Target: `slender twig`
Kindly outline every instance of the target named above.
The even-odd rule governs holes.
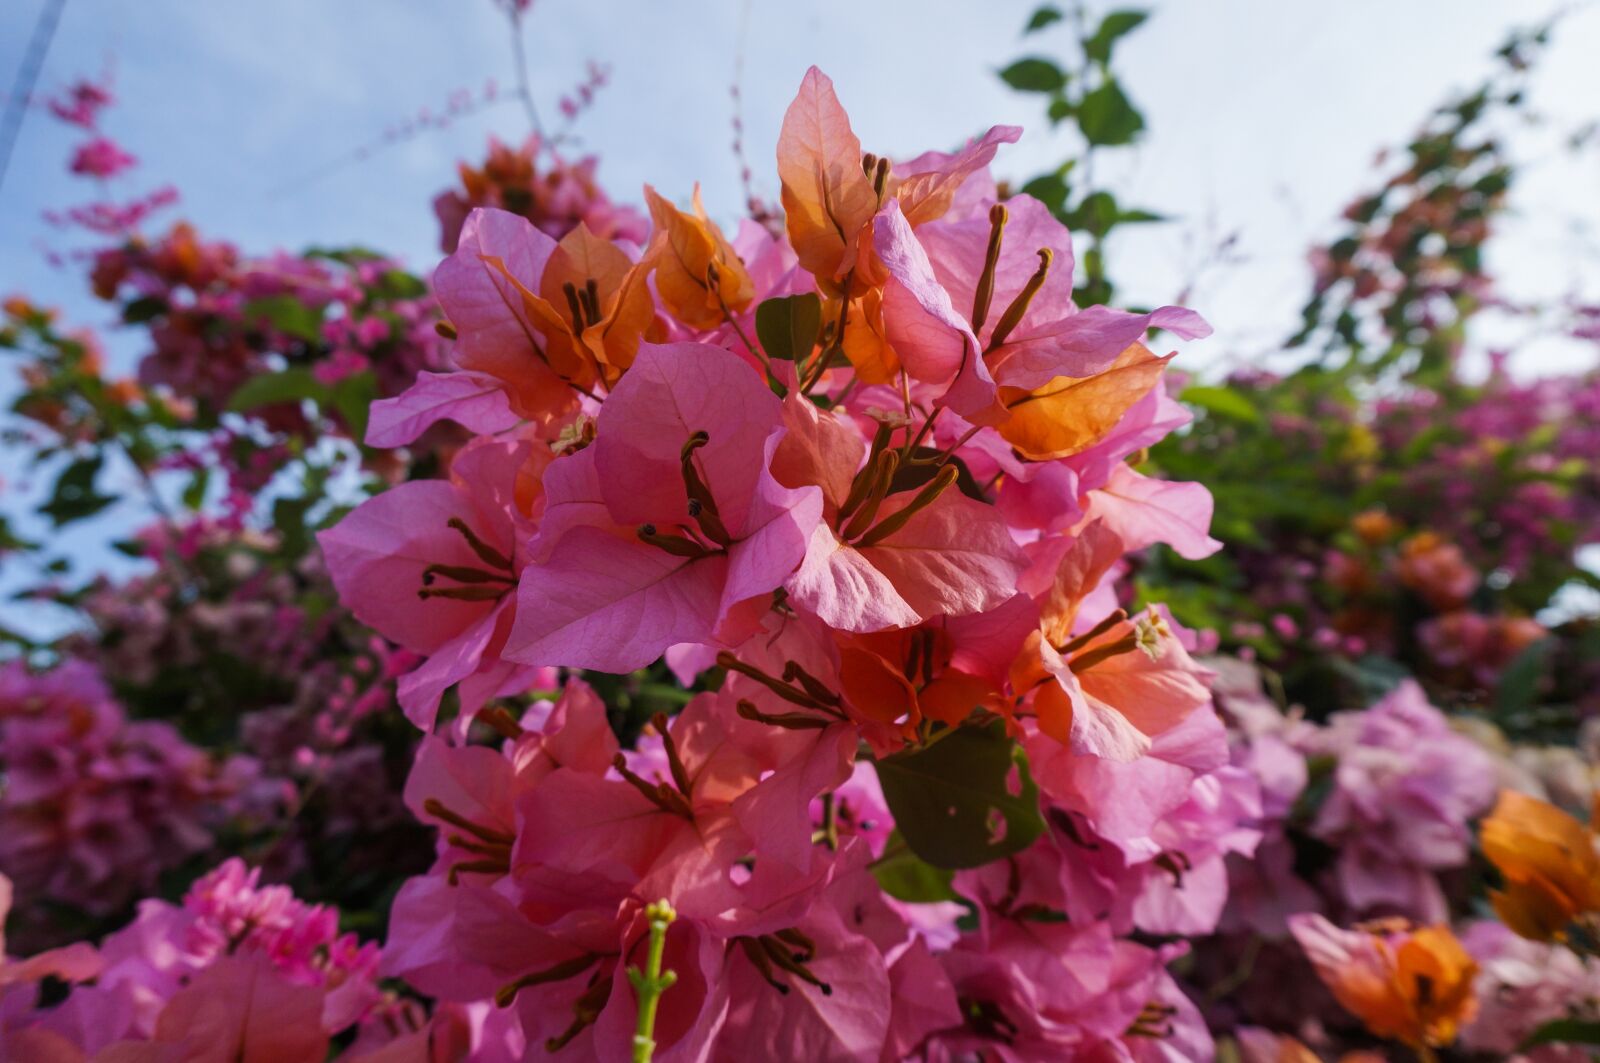
[[[511,30],[510,34],[518,86],[518,95],[524,106],[534,134],[543,140],[543,130],[531,88],[520,10],[514,5],[507,5],[507,12]]]

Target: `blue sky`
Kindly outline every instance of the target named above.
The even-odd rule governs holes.
[[[513,80],[504,22],[491,0],[276,0],[272,3],[69,0],[42,79],[47,89],[113,61],[119,101],[108,126],[142,160],[147,181],[174,180],[183,188],[187,216],[252,250],[354,241],[400,253],[419,269],[433,263],[435,231],[427,201],[451,179],[454,160],[479,154],[488,131],[517,136],[526,128],[519,110],[506,105],[311,180],[305,177],[423,107],[438,109],[456,88]],[[1118,268],[1130,299],[1167,299],[1182,288],[1204,246],[1237,232],[1242,264],[1204,276],[1195,301],[1219,328],[1219,338],[1194,350],[1195,362],[1256,355],[1284,333],[1304,292],[1303,250],[1349,197],[1370,182],[1373,150],[1405,136],[1447,89],[1472,85],[1513,18],[1535,19],[1556,3],[1456,0],[1448,5],[1350,0],[1342,5],[1216,0],[1158,3],[1153,21],[1128,40],[1118,62],[1153,131],[1145,145],[1103,170],[1117,195],[1180,219],[1128,237]],[[831,73],[868,149],[897,156],[953,144],[996,121],[1028,126],[1023,142],[1000,157],[996,169],[1025,178],[1060,161],[1072,145],[1052,137],[1033,100],[1008,92],[992,72],[1025,49],[1059,53],[1065,40],[1048,32],[1022,41],[1018,33],[1033,3],[771,0],[537,0],[528,29],[533,81],[547,113],[593,59],[610,64],[614,80],[579,126],[584,148],[601,154],[603,179],[618,197],[635,199],[644,180],[681,199],[698,179],[713,213],[730,219],[740,206],[736,164],[729,147],[735,65],[742,52],[746,139],[760,190],[774,195],[770,161],[781,111],[810,62]],[[0,276],[6,286],[48,293],[92,318],[99,309],[79,301],[80,279],[39,262],[40,211],[83,196],[60,176],[70,133],[35,114],[24,129],[0,202]],[[1600,165],[1592,151],[1581,164],[1543,166],[1521,191],[1529,227],[1503,248],[1519,285],[1579,283],[1581,265],[1551,204],[1594,212]],[[1536,85],[1536,105],[1570,125],[1600,96],[1591,58],[1600,44],[1600,11],[1592,4],[1568,19]],[[13,0],[0,8],[0,75],[14,70],[41,0]]]
[[[424,106],[438,110],[456,89],[514,80],[504,19],[490,0],[287,0],[241,2],[68,0],[40,85],[46,92],[112,62],[118,99],[106,127],[142,160],[141,181],[178,183],[186,217],[253,252],[353,242],[391,251],[422,271],[437,260],[430,198],[452,180],[455,160],[479,156],[488,132],[519,138],[527,129],[520,111],[507,104],[308,179]],[[1448,90],[1474,85],[1514,19],[1538,19],[1558,5],[1541,0],[1395,4],[1386,0],[1310,4],[1265,0],[1169,0],[1121,49],[1117,66],[1152,130],[1145,143],[1099,171],[1118,198],[1177,218],[1130,235],[1113,252],[1126,299],[1150,303],[1174,298],[1218,239],[1236,234],[1237,263],[1203,272],[1190,301],[1218,327],[1217,336],[1182,352],[1189,368],[1267,359],[1293,324],[1307,285],[1303,253],[1353,194],[1373,184],[1373,151],[1402,139]],[[996,162],[1001,175],[1025,178],[1059,163],[1073,145],[1051,135],[1034,100],[1007,91],[993,72],[1023,52],[1064,53],[1061,29],[1022,40],[1019,32],[1034,3],[939,0],[536,0],[527,31],[533,83],[548,115],[592,59],[611,65],[612,80],[577,128],[615,198],[636,200],[643,181],[682,201],[699,180],[712,214],[731,221],[741,207],[729,88],[742,55],[743,121],[759,193],[776,198],[770,163],[782,110],[811,62],[831,74],[867,149],[897,157],[954,144],[996,122],[1024,124],[1028,133]],[[1534,105],[1552,118],[1548,128],[1521,134],[1536,164],[1514,197],[1515,218],[1493,253],[1513,295],[1581,290],[1600,300],[1600,151],[1573,160],[1551,149],[1552,131],[1592,117],[1599,95],[1600,7],[1590,3],[1568,18],[1535,82]],[[80,273],[46,266],[39,249],[61,243],[39,214],[86,199],[87,187],[63,177],[73,133],[37,113],[26,122],[0,195],[0,291],[23,290],[59,305],[79,323],[106,324],[106,309],[86,296]],[[0,78],[8,85],[43,0],[0,3]],[[1585,364],[1593,352],[1543,339],[1522,349],[1524,370]],[[123,359],[138,352],[113,339]]]

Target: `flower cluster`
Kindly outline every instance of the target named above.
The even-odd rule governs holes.
[[[440,367],[443,358],[425,286],[388,260],[367,253],[276,255],[251,260],[227,242],[203,240],[187,223],[179,223],[155,241],[137,237],[95,255],[92,277],[96,294],[118,304],[123,319],[146,327],[152,347],[140,360],[140,380],[146,387],[164,387],[213,416],[228,407],[246,380],[293,369],[311,372],[311,383],[334,388],[347,379],[364,373],[381,395],[401,390],[420,370]],[[291,392],[269,396],[277,404],[309,396]],[[294,412],[279,405],[274,412],[280,422]]]
[[[547,235],[558,240],[582,223],[598,238],[642,244],[649,234],[648,222],[632,207],[612,202],[596,181],[597,158],[589,155],[570,162],[535,134],[517,148],[491,138],[484,163],[475,167],[463,162],[459,166],[460,188],[443,191],[434,199],[434,210],[439,221],[441,250],[448,254],[456,250],[463,225],[471,211],[480,207],[492,207],[522,216]],[[563,100],[562,110],[569,118],[575,116],[604,82],[603,72],[591,65],[590,78],[578,90],[578,101]]]
[[[631,968],[658,898],[675,910],[664,956],[677,981],[660,1000],[653,1035],[662,1060],[715,1050],[750,1058],[941,1058],[1004,1043],[1038,1056],[1152,1042],[1177,1053],[1210,1040],[1164,968],[1179,951],[1134,943],[1134,929],[1170,934],[1209,930],[1225,897],[1224,857],[1255,846],[1256,782],[1233,766],[1188,634],[1117,586],[1125,555],[1163,541],[1197,558],[1215,550],[1204,489],[1142,477],[1127,461],[1186,419],[1160,386],[1166,361],[1141,343],[1152,327],[1200,337],[1204,322],[1177,307],[1136,314],[1072,304],[1072,246],[1063,226],[1026,195],[1000,200],[986,164],[1019,131],[1000,126],[955,154],[930,153],[900,164],[862,152],[828,80],[813,69],[784,120],[778,156],[788,222],[781,238],[751,223],[734,235],[646,188],[654,229],[641,252],[580,225],[556,241],[519,215],[476,209],[433,282],[455,340],[455,367],[373,407],[369,433],[400,443],[445,417],[479,434],[455,455],[448,479],[406,482],[365,503],[319,538],[343,602],[385,636],[427,660],[399,682],[400,705],[425,730],[453,711],[446,738],[426,738],[406,792],[412,811],[440,830],[436,867],[397,898],[384,968],[426,993],[467,1004],[491,998],[514,1013],[528,1042],[580,1058],[622,1052],[640,1004]],[[551,683],[557,668],[628,674],[662,658],[697,692],[678,715],[657,715],[633,743],[620,742],[595,691],[574,677],[558,699],[514,714],[494,701]],[[928,879],[935,889],[889,889],[883,876]],[[493,733],[498,749],[462,740]]]
[[[217,758],[183,740],[171,723],[157,720],[129,720],[94,669],[78,661],[36,674],[18,661],[0,667],[0,862],[37,919],[46,900],[100,916],[117,914],[136,898],[152,892],[160,876],[213,845],[213,830],[259,798],[259,766],[247,758]],[[59,936],[60,928],[45,924],[20,926],[31,941]]]
[[[301,902],[283,886],[260,886],[259,875],[235,858],[196,880],[179,905],[146,900],[135,920],[94,947],[78,944],[22,960],[7,960],[0,938],[0,1047],[8,1058],[78,1060],[201,1058],[233,1044],[244,1058],[304,1060],[325,1059],[331,1036],[358,1029],[355,1045],[342,1059],[360,1059],[389,1046],[412,1019],[408,1009],[378,988],[378,947],[338,931],[336,910]],[[68,991],[45,1004],[44,979],[67,982]],[[0,921],[10,905],[10,884],[0,875]]]

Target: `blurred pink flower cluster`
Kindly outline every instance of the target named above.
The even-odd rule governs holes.
[[[557,240],[582,223],[598,238],[642,244],[649,235],[648,221],[632,207],[612,202],[596,181],[598,159],[591,155],[569,162],[553,148],[534,135],[516,148],[491,137],[485,160],[481,165],[459,164],[460,187],[440,193],[433,205],[440,224],[440,247],[446,254],[455,252],[464,220],[475,207],[493,207],[520,215],[545,234]],[[605,81],[603,69],[592,67],[590,79],[577,90],[579,97],[562,108],[574,117]]]
[[[48,900],[105,916],[154,890],[161,875],[211,847],[215,828],[273,794],[252,758],[218,757],[183,740],[171,723],[158,720],[129,720],[94,668],[74,660],[40,674],[15,661],[0,667],[0,759],[5,781],[0,794],[0,863],[30,906]]]
[[[232,1045],[249,1046],[245,1059],[322,1060],[332,1035],[358,1029],[357,1048],[344,1058],[357,1059],[390,1042],[410,1019],[408,1009],[383,993],[377,982],[378,947],[338,931],[338,912],[321,905],[306,905],[283,886],[261,886],[257,872],[233,858],[195,881],[179,905],[145,900],[133,922],[107,937],[97,948],[79,944],[22,960],[7,960],[0,938],[0,1051],[15,1059],[85,1060],[208,1059]],[[71,987],[49,1005],[39,1000],[40,981],[50,975]],[[10,904],[8,884],[0,875],[0,921]]]

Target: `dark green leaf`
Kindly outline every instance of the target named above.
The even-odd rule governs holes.
[[[227,409],[234,412],[243,412],[263,406],[284,403],[296,403],[309,399],[324,403],[329,398],[329,389],[314,377],[308,368],[296,367],[277,372],[253,377],[235,390],[228,402]]]
[[[1103,64],[1109,63],[1113,47],[1116,41],[1142,24],[1149,17],[1147,12],[1135,10],[1118,10],[1107,13],[1094,33],[1084,44],[1085,52],[1090,59]]]
[[[1064,16],[1058,8],[1050,4],[1045,4],[1033,12],[1025,27],[1024,34],[1038,31],[1062,20]]]
[[[1033,178],[1022,187],[1021,192],[1040,200],[1052,213],[1059,214],[1064,210],[1069,189],[1066,179],[1067,167]]]
[[[880,886],[886,893],[902,901],[917,903],[928,903],[956,900],[957,896],[952,887],[953,874],[951,870],[938,868],[920,859],[904,845],[903,837],[896,831],[889,841],[886,855],[872,866],[872,871]]]
[[[210,479],[210,467],[204,466],[196,470],[182,494],[182,502],[189,510],[198,511],[204,503]]]
[[[0,515],[0,552],[30,549],[36,548],[37,544],[23,538],[16,534],[9,521],[6,517]]]
[[[1557,648],[1557,640],[1553,638],[1542,638],[1528,645],[1518,653],[1500,674],[1494,702],[1495,715],[1501,718],[1531,709],[1537,702],[1541,683],[1549,660]]]
[[[124,323],[133,324],[146,322],[166,312],[169,307],[162,296],[150,295],[133,300],[124,306],[121,317]]]
[[[424,282],[406,271],[398,269],[392,269],[384,272],[379,279],[378,292],[389,299],[417,299],[427,294],[427,288]]]
[[[1113,194],[1104,191],[1096,191],[1085,197],[1069,215],[1068,224],[1070,228],[1082,230],[1101,237],[1117,224],[1119,210]]]
[[[876,766],[886,801],[912,852],[933,866],[944,868],[973,868],[1025,849],[1044,828],[1038,805],[1038,787],[1029,774],[1025,755],[998,721],[987,727],[963,726],[923,747],[878,760]]]
[[[1260,423],[1261,418],[1259,412],[1244,395],[1226,386],[1191,386],[1181,393],[1180,400],[1187,404],[1201,408],[1211,414],[1250,424]]]
[[[1547,1022],[1537,1028],[1519,1047],[1519,1051],[1526,1051],[1545,1044],[1565,1044],[1600,1045],[1600,1021],[1575,1019],[1560,1019]]]
[[[352,438],[359,442],[365,438],[366,427],[371,403],[377,396],[377,386],[374,374],[370,371],[364,371],[341,378],[332,390],[331,405],[348,427]]]
[[[273,524],[280,536],[282,554],[288,557],[298,557],[306,550],[311,540],[306,521],[308,511],[315,502],[315,498],[297,497],[286,497],[276,500],[273,507]]]
[[[759,343],[770,359],[802,362],[809,358],[821,329],[821,301],[816,293],[805,294],[769,299],[758,305],[756,312],[756,330]]]
[[[116,501],[115,497],[98,493],[95,483],[103,464],[103,455],[96,453],[90,456],[73,461],[58,476],[50,500],[39,508],[39,512],[49,517],[56,527],[94,515]]]
[[[281,332],[309,343],[315,343],[321,341],[322,310],[307,304],[291,295],[283,294],[256,299],[246,303],[243,308],[245,320],[259,323],[264,322]]]
[[[1119,146],[1131,143],[1144,128],[1143,116],[1134,107],[1115,80],[1109,80],[1083,97],[1078,108],[1078,120],[1081,131],[1092,146]]]
[[[1060,92],[1068,83],[1068,75],[1050,60],[1037,57],[1027,57],[1017,61],[1000,71],[1000,77],[1011,87],[1020,91],[1046,93]]]

